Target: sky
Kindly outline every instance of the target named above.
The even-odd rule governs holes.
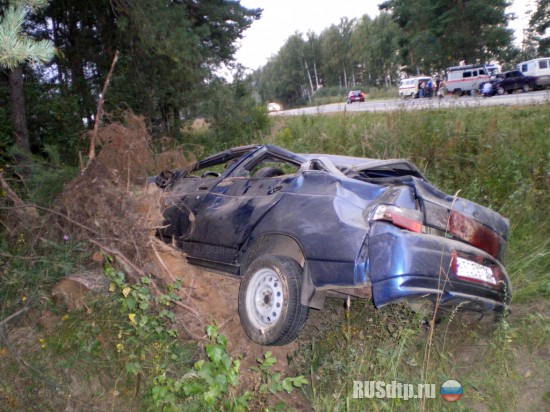
[[[241,0],[241,5],[250,8],[260,8],[264,10],[260,19],[254,22],[250,28],[245,32],[236,56],[237,61],[246,67],[254,70],[266,64],[269,58],[277,53],[289,37],[297,31],[305,33],[311,30],[317,34],[334,24],[338,24],[341,17],[358,18],[367,13],[373,19],[378,13],[378,4],[384,0]],[[523,28],[526,23],[525,12],[535,0],[514,0],[512,5],[508,11],[513,12],[520,18],[512,22],[509,26],[515,30],[517,40],[521,41]]]

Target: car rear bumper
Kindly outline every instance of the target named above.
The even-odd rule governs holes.
[[[399,229],[391,225],[381,223],[374,227],[369,238],[369,256],[368,273],[372,286],[373,301],[377,307],[402,301],[413,301],[417,299],[438,300],[441,307],[450,306],[482,312],[493,310],[501,310],[510,302],[511,294],[510,282],[502,265],[491,256],[484,252],[463,242],[434,235],[420,234]],[[479,262],[497,272],[499,277],[497,284],[493,285],[466,280],[457,277],[453,265],[453,256],[462,255],[474,262]]]
[[[355,262],[334,262],[314,260],[306,261],[302,294],[302,304],[319,309],[323,307],[326,296],[335,293],[367,298],[372,296],[375,306],[380,307],[397,302],[438,301],[439,308],[452,310],[456,308],[478,312],[501,311],[509,304],[511,296],[511,285],[504,269],[498,261],[488,254],[463,242],[434,235],[415,233],[400,229],[388,223],[377,222],[372,225],[370,233],[358,254]],[[459,279],[454,272],[453,259],[458,255],[497,269],[501,280],[495,285],[490,285]]]
[[[536,86],[546,86],[550,85],[550,75],[537,76],[535,82]]]

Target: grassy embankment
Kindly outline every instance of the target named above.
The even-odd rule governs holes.
[[[549,105],[538,107],[460,109],[412,112],[341,114],[332,116],[276,117],[270,136],[256,136],[250,141],[219,142],[205,131],[188,138],[204,146],[205,155],[232,145],[271,142],[297,152],[334,153],[378,158],[403,157],[411,159],[437,187],[492,208],[510,219],[511,231],[506,265],[514,288],[511,316],[495,325],[466,324],[456,315],[434,327],[434,343],[428,347],[428,331],[417,315],[400,306],[375,310],[369,301],[353,301],[349,312],[342,309],[341,301],[329,302],[324,312],[313,312],[292,362],[295,374],[307,374],[311,380],[305,392],[315,410],[419,410],[421,400],[375,399],[352,399],[352,380],[373,380],[436,384],[437,400],[426,399],[426,410],[463,410],[483,408],[490,410],[545,410],[550,406],[548,354],[550,342],[550,170]],[[102,302],[89,310],[67,316],[46,300],[51,286],[64,275],[83,267],[88,256],[83,244],[72,239],[56,242],[44,239],[34,243],[24,238],[11,243],[3,239],[1,245],[3,269],[0,285],[0,319],[4,319],[30,300],[34,301],[31,315],[10,323],[18,357],[7,346],[1,345],[2,374],[0,396],[6,408],[17,409],[42,405],[47,409],[73,406],[90,410],[96,407],[126,410],[172,404],[172,390],[162,376],[181,376],[190,369],[197,354],[196,348],[182,345],[163,329],[153,338],[141,336],[120,308],[120,302]],[[439,385],[448,378],[460,381],[466,393],[457,404],[446,403],[439,398]],[[38,182],[27,182],[29,198],[45,202],[52,191]],[[34,178],[52,175],[35,173]],[[53,313],[55,322],[47,323]],[[431,349],[428,363],[426,348]]]

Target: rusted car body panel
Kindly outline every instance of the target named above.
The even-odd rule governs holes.
[[[191,263],[238,276],[260,254],[276,254],[291,257],[303,267],[302,304],[321,309],[328,292],[365,297],[371,295],[377,307],[400,301],[438,300],[441,308],[460,308],[481,312],[504,309],[511,299],[511,286],[502,263],[508,234],[508,221],[497,213],[467,200],[447,195],[430,185],[415,166],[406,160],[378,160],[329,155],[296,154],[271,145],[234,148],[201,161],[188,170],[163,172],[155,180],[165,192],[164,207],[165,226],[158,235],[185,251]],[[208,167],[226,167],[219,172],[207,172]]]

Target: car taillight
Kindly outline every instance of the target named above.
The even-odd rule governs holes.
[[[471,244],[476,247],[485,251],[494,257],[498,256],[500,249],[499,239],[497,234],[482,224],[458,212],[451,210],[448,225],[448,230],[450,234]]]
[[[422,233],[423,229],[422,213],[417,210],[400,208],[400,207],[388,205],[378,205],[373,211],[371,215],[371,220],[376,221],[388,221],[398,227],[409,230],[413,232]]]

